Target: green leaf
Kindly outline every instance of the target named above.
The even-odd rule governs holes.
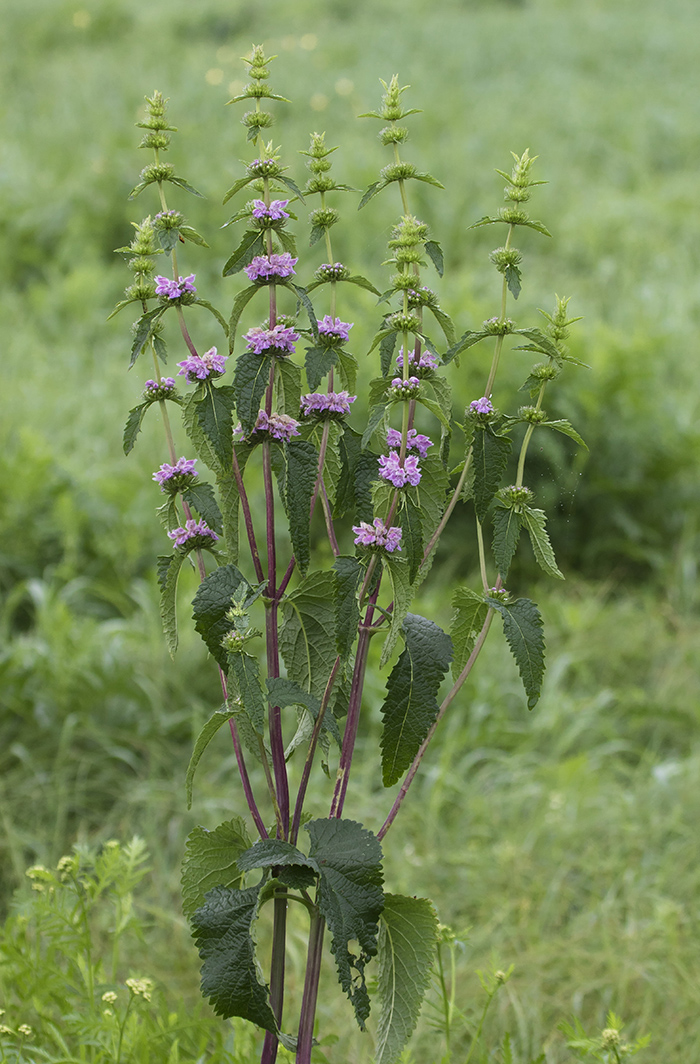
[[[362,209],[380,190],[384,186],[382,182],[378,181],[369,185],[362,198],[358,207],[358,210]]]
[[[164,312],[166,308],[162,305],[144,313],[135,324],[134,329],[134,334],[131,349],[130,368],[134,365],[137,359],[142,352],[151,334],[152,327]]]
[[[203,580],[196,593],[192,603],[196,631],[201,635],[209,650],[222,669],[226,670],[228,666],[227,654],[221,645],[222,638],[233,626],[225,617],[232,605],[235,594],[245,591],[247,597],[251,592],[250,585],[235,565],[229,564],[216,569]]]
[[[444,259],[442,249],[439,243],[433,240],[430,240],[425,243],[425,250],[439,275],[442,279],[444,271]]]
[[[427,899],[389,894],[385,894],[378,941],[378,990],[381,1008],[375,1043],[375,1064],[395,1064],[415,1029],[425,993],[429,985],[437,939],[438,919],[431,902]]]
[[[269,382],[270,374],[270,360],[266,356],[257,354],[252,351],[245,351],[238,358],[235,369],[234,378],[234,385],[236,400],[236,411],[245,433],[249,434],[254,427],[260,407],[261,401]]]
[[[215,887],[240,888],[243,876],[237,865],[237,858],[252,846],[242,817],[235,817],[210,831],[198,825],[188,835],[182,868],[181,881],[184,915],[189,918],[205,903],[205,893]]]
[[[499,573],[505,581],[519,540],[521,526],[521,522],[518,514],[513,508],[497,505],[492,514],[492,519],[494,527],[493,550],[494,556]]]
[[[474,500],[476,513],[479,521],[483,522],[490,504],[501,482],[512,446],[510,439],[494,432],[489,425],[475,430],[472,448],[472,463],[474,470]]]
[[[222,328],[226,337],[228,337],[229,329],[228,324],[223,316],[213,304],[206,300],[201,298],[197,298],[189,305],[205,307],[216,319]]]
[[[433,622],[418,615],[407,613],[402,626],[406,644],[387,681],[387,694],[382,710],[384,728],[381,742],[384,787],[394,785],[409,766],[438,714],[437,692],[452,659],[453,651],[451,638]]]
[[[157,508],[156,512],[158,515],[163,530],[167,533],[177,528],[180,524],[180,520],[177,508],[175,496],[169,496],[164,504]]]
[[[401,541],[402,549],[406,555],[409,570],[408,575],[409,583],[413,584],[423,556],[423,541],[421,511],[413,502],[407,493],[404,497],[403,505],[400,515],[400,521],[402,529],[402,537]]]
[[[417,401],[432,413],[441,424],[446,432],[451,432],[451,427],[450,422],[448,418],[444,413],[439,403],[429,399],[424,395],[417,395]]]
[[[567,419],[558,419],[558,420],[542,422],[539,427],[549,427],[564,434],[572,439],[581,446],[587,450],[588,448],[585,442],[579,434],[570,424]]]
[[[544,650],[543,621],[535,603],[523,597],[508,605],[489,597],[486,601],[488,606],[499,612],[503,620],[504,633],[519,670],[528,700],[528,708],[532,709],[539,699],[545,666],[544,661]]]
[[[312,497],[318,472],[318,454],[315,447],[310,441],[302,439],[292,439],[282,447],[285,465],[284,500],[292,545],[297,563],[302,574],[306,573],[310,559],[310,510]]]
[[[251,285],[238,293],[234,301],[232,310],[228,325],[229,345],[229,352],[233,351],[236,333],[241,314],[255,292],[259,290],[259,286],[255,285]]]
[[[348,352],[338,349],[337,354],[337,364],[340,372],[341,380],[343,387],[351,393],[355,392],[358,362],[356,358]]]
[[[371,521],[373,516],[372,501],[372,484],[378,477],[377,455],[362,449],[361,436],[346,423],[343,427],[343,433],[339,440],[341,463],[341,472],[336,493],[334,516],[341,517],[352,511],[358,520]]]
[[[336,557],[333,565],[336,575],[335,624],[336,632],[336,649],[342,660],[348,660],[359,630],[360,615],[357,592],[362,574],[364,570],[356,558],[343,555]]]
[[[382,402],[371,407],[368,423],[363,433],[361,442],[364,449],[371,440],[373,436],[380,428],[384,423],[386,414],[387,404]]]
[[[280,649],[290,679],[321,698],[336,657],[335,634],[335,574],[331,571],[314,571],[305,578],[296,590],[283,599],[284,624],[281,630],[279,640]]]
[[[507,286],[513,297],[517,300],[521,290],[522,273],[516,265],[510,264],[505,267],[504,275]]]
[[[262,737],[264,733],[265,719],[265,698],[260,679],[260,667],[257,659],[244,652],[236,652],[227,654],[229,667],[234,675],[242,708],[255,734]]]
[[[455,326],[450,316],[438,307],[428,307],[440,325],[448,345],[454,344],[456,340]]]
[[[323,238],[326,228],[322,226],[313,226],[310,233],[309,246],[315,245],[319,240]]]
[[[179,231],[183,238],[200,246],[207,248],[210,246],[208,244],[204,239],[194,228],[188,225],[181,226]]]
[[[217,887],[208,892],[205,904],[194,912],[192,919],[195,941],[203,962],[201,988],[217,1014],[225,1018],[239,1016],[266,1030],[274,1032],[278,1028],[270,1005],[267,986],[260,981],[252,930],[258,916],[260,885],[245,890]]]
[[[213,714],[202,728],[196,740],[186,774],[186,786],[187,806],[189,810],[192,804],[193,784],[195,773],[202,756],[210,742],[223,724],[235,716],[235,710],[225,706]]]
[[[561,362],[561,355],[557,348],[550,338],[538,328],[532,328],[528,329],[514,329],[511,335],[520,335],[524,336],[534,344],[536,350],[553,358],[559,363]]]
[[[176,551],[172,556],[159,556],[157,560],[157,574],[160,591],[160,612],[169,653],[173,657],[178,646],[176,604],[177,584],[181,567],[186,554]]]
[[[275,361],[275,374],[277,398],[277,407],[278,411],[298,419],[300,407],[301,383],[301,368],[289,358],[282,358]]]
[[[265,250],[263,234],[258,230],[247,230],[243,235],[239,245],[224,265],[222,273],[224,277],[233,275],[248,266],[256,256],[263,255]]]
[[[436,374],[430,378],[426,382],[432,389],[445,418],[449,424],[451,419],[452,411],[452,389],[445,377]]]
[[[280,242],[284,250],[294,257],[298,257],[295,240],[291,233],[283,229],[276,230],[276,235]]]
[[[256,179],[256,175],[252,174],[251,175],[238,180],[226,193],[222,202],[225,205],[228,200],[244,187]]]
[[[239,857],[238,866],[244,873],[255,869],[278,868],[293,868],[292,883],[287,883],[298,889],[305,889],[313,885],[319,873],[317,863],[306,856],[296,847],[282,839],[260,839],[252,847]],[[288,881],[289,876],[275,872],[278,878]]]
[[[205,198],[201,193],[184,179],[176,176],[171,176],[166,179],[171,183],[187,191],[197,197],[201,198]]]
[[[553,550],[546,529],[546,515],[543,510],[523,507],[521,519],[529,535],[535,557],[541,568],[550,575],[559,579],[565,578],[557,566]]]
[[[285,752],[285,759],[289,759],[294,750],[303,742],[309,740],[314,722],[318,717],[322,700],[286,678],[273,678],[267,680],[267,684],[270,704],[282,709],[293,706],[300,712],[297,729]],[[339,746],[341,741],[337,723],[331,712],[325,711],[321,731],[330,734]]]
[[[199,417],[200,390],[198,389],[187,397],[183,406],[183,424],[188,437],[192,443],[197,455],[216,475],[217,479],[221,476],[225,476],[227,472],[207,435],[203,431]]]
[[[421,481],[415,491],[418,504],[422,516],[423,538],[425,543],[430,539],[441,519],[445,508],[447,492],[449,488],[449,478],[437,454],[429,454],[419,462],[422,472]]]
[[[392,653],[402,628],[403,622],[409,610],[413,595],[413,591],[409,579],[409,568],[407,560],[393,554],[385,559],[385,565],[389,575],[392,587],[393,608],[389,630],[383,645],[380,661],[380,668],[384,668]]]
[[[464,351],[468,349],[486,337],[492,334],[484,329],[479,331],[469,331],[465,332],[458,342],[448,349],[443,358],[443,363],[447,364]]]
[[[131,409],[128,416],[123,435],[123,448],[125,455],[129,455],[135,444],[136,438],[141,428],[144,416],[146,411],[151,404],[147,402],[144,402]]]
[[[305,826],[311,840],[309,856],[315,860],[320,870],[318,901],[319,908],[327,923],[331,936],[331,951],[335,957],[339,981],[353,1006],[358,1024],[363,1031],[370,1009],[369,997],[365,983],[364,970],[367,963],[377,952],[378,921],[383,908],[382,850],[378,839],[358,822],[342,819],[312,820]],[[354,953],[349,947],[354,939],[360,950]]]
[[[297,196],[302,203],[305,202],[302,192],[295,182],[289,177],[281,175],[277,175],[275,179],[276,180],[285,186]]]
[[[230,563],[237,564],[239,548],[238,532],[239,528],[239,505],[240,499],[237,485],[233,473],[217,476],[217,483],[221,513],[222,526],[227,558]],[[251,450],[240,443],[236,449],[240,464],[240,450],[244,449]]]
[[[339,448],[339,442],[343,432],[343,424],[337,421],[313,422],[308,438],[320,454],[324,425],[328,425],[328,438],[322,472],[325,486],[331,506],[333,505],[342,471],[342,465]]]
[[[452,600],[452,606],[455,611],[452,621],[451,632],[454,655],[452,663],[452,674],[456,681],[466,665],[473,650],[477,639],[486,619],[487,608],[482,596],[465,587],[455,588]]]
[[[199,424],[223,468],[230,469],[232,461],[233,430],[232,417],[235,399],[234,388],[229,385],[215,387],[210,381],[206,381],[204,395],[196,404],[196,413]]]
[[[311,391],[316,391],[322,379],[336,363],[338,355],[337,349],[320,346],[313,346],[306,349],[305,360],[305,366],[308,384]]]
[[[377,288],[367,279],[361,275],[354,275],[342,279],[343,281],[357,286],[369,291],[378,296],[380,294]]]
[[[380,365],[383,378],[387,377],[392,367],[393,355],[397,340],[398,334],[396,330],[391,330],[382,337],[379,344],[380,352]]]
[[[205,482],[196,481],[193,485],[182,492],[182,497],[204,520],[209,527],[219,534],[223,532],[222,516],[212,486]]]

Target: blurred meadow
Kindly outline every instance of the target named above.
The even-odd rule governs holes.
[[[378,106],[383,80],[397,73],[415,115],[404,155],[446,186],[411,188],[411,202],[445,249],[445,279],[427,278],[462,333],[498,311],[500,282],[487,260],[500,235],[467,227],[502,204],[502,169],[527,148],[539,157],[531,213],[551,229],[552,241],[527,230],[517,319],[530,322],[559,295],[572,297],[572,352],[590,368],[570,368],[547,408],[551,416],[569,418],[591,448],[585,453],[561,436],[533,450],[529,481],[550,516],[550,534],[566,584],[546,584],[526,556],[513,570],[512,588],[540,602],[549,647],[543,699],[531,715],[501,636],[494,634],[386,845],[387,889],[429,896],[459,937],[457,1004],[469,1020],[480,1007],[476,968],[516,966],[486,1025],[493,1044],[510,1030],[515,1061],[524,1064],[544,1048],[548,1064],[572,1060],[556,1025],[576,1015],[589,1027],[602,1027],[610,1007],[626,1019],[630,1035],[652,1033],[648,1062],[700,1060],[699,868],[696,831],[700,815],[699,548],[700,117],[700,11],[695,0],[441,0],[294,0],[167,0],[2,0],[0,139],[0,325],[3,386],[0,431],[0,918],[29,904],[25,869],[36,861],[52,867],[74,845],[143,836],[153,869],[139,890],[145,936],[138,968],[158,980],[173,1009],[190,1010],[198,995],[198,963],[178,901],[179,864],[187,831],[243,812],[231,753],[223,738],[208,752],[187,813],[183,781],[193,739],[218,700],[216,672],[185,622],[177,661],[171,664],[160,631],[153,566],[164,540],[154,510],[161,500],[150,475],[165,457],[155,417],[126,459],[120,442],[127,410],[139,401],[145,371],[128,372],[131,310],[105,321],[131,278],[114,250],[131,240],[131,223],[156,208],[150,195],[126,202],[146,157],[137,151],[144,96],[160,89],[177,130],[169,158],[206,199],[169,195],[213,249],[187,245],[184,269],[227,317],[237,286],[219,272],[232,247],[222,198],[250,156],[237,110],[223,106],[243,85],[243,57],[256,42],[275,55],[272,88],[295,103],[277,106],[273,137],[298,184],[311,131],[325,131],[338,179],[363,190],[388,161],[372,122],[355,117]],[[333,233],[337,256],[384,289],[386,241],[401,208],[391,190],[370,202],[356,223],[354,196],[338,197],[342,220]],[[418,608],[447,625],[451,587],[474,573],[473,516],[466,505],[450,527]],[[391,803],[374,761],[358,759],[348,815],[378,829]],[[361,1064],[372,1059],[371,1037],[347,1033],[350,1011],[325,996],[320,1029],[343,1036],[329,1059]],[[362,358],[380,319],[371,296],[349,296],[353,349]],[[456,411],[481,392],[486,355],[468,353],[452,376]],[[19,1018],[40,1009],[15,991],[0,939],[0,1005]],[[369,687],[361,751],[376,747],[384,678]],[[436,1038],[427,1005],[413,1049],[415,1064],[432,1064]],[[530,364],[513,351],[499,384],[505,396],[520,386]],[[214,322],[192,318],[200,344],[222,343]],[[307,277],[321,261],[320,245],[307,254]],[[196,585],[183,582],[183,618]],[[307,208],[300,206],[297,230],[301,249]],[[328,784],[318,782],[319,810],[327,804]],[[219,1024],[205,1008],[200,1023]]]

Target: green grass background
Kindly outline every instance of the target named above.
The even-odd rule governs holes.
[[[474,968],[515,963],[516,972],[493,1017],[493,1035],[510,1029],[519,1060],[546,1047],[549,1064],[569,1059],[555,1025],[573,1014],[600,1026],[609,1007],[628,1018],[631,1033],[652,1032],[648,1061],[700,1059],[698,939],[698,529],[700,234],[697,188],[700,11],[692,1],[443,0],[339,0],[254,3],[6,0],[1,4],[0,309],[3,397],[0,430],[0,588],[3,596],[0,656],[0,887],[4,906],[32,860],[55,861],[75,839],[144,833],[155,856],[147,903],[159,914],[150,933],[153,968],[188,1002],[197,993],[197,964],[178,909],[177,872],[185,832],[241,810],[228,748],[213,751],[199,782],[193,814],[185,813],[182,780],[192,738],[217,699],[215,680],[195,639],[186,636],[174,667],[162,645],[153,585],[153,558],[163,548],[150,472],[164,459],[157,423],[148,425],[128,461],[120,451],[124,412],[138,400],[144,373],[127,374],[129,312],[104,323],[129,278],[115,249],[154,202],[125,200],[147,158],[135,150],[144,95],[157,88],[169,97],[175,136],[170,158],[207,200],[172,199],[213,246],[211,254],[189,245],[185,268],[225,311],[235,289],[217,270],[232,248],[220,199],[249,157],[235,108],[224,108],[253,41],[276,54],[272,86],[295,103],[278,107],[274,137],[298,182],[310,131],[325,129],[339,179],[363,189],[388,160],[375,136],[377,123],[354,117],[378,105],[381,78],[398,73],[409,105],[421,107],[404,154],[447,188],[411,187],[412,203],[446,249],[441,301],[464,331],[498,310],[498,282],[486,259],[499,235],[466,227],[501,204],[501,180],[492,172],[529,146],[545,184],[533,197],[531,213],[549,225],[552,242],[528,231],[522,239],[525,281],[516,316],[524,325],[559,292],[584,319],[573,336],[573,352],[592,368],[569,372],[549,410],[574,422],[591,447],[584,456],[562,441],[533,454],[532,482],[546,508],[565,587],[536,587],[548,631],[548,676],[542,701],[530,717],[505,647],[494,636],[468,690],[444,730],[386,850],[390,889],[432,896],[444,921],[469,932],[460,962],[459,1005],[469,1013],[478,997]],[[358,225],[350,196],[333,237],[338,255],[382,285],[385,244],[399,207],[387,192],[368,205]],[[448,624],[445,589],[472,572],[471,519],[466,511],[450,534],[421,608]],[[389,802],[369,754],[378,737],[378,713],[370,707],[350,814],[376,828]],[[354,349],[361,354],[377,325],[371,299],[351,298]],[[464,360],[455,381],[457,404],[481,394],[484,355]],[[371,1060],[370,1040],[355,1035],[336,1049],[348,1063]],[[345,1030],[349,1013],[327,993],[321,1018],[326,1029]],[[435,1037],[424,1024],[414,1050],[417,1064],[429,1064]],[[520,385],[526,366],[516,354],[504,367],[504,388]],[[214,326],[197,318],[200,343],[217,343]],[[525,561],[515,573],[526,592],[536,575]],[[380,703],[384,680],[378,676],[367,703]]]

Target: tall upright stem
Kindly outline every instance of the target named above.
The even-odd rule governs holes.
[[[325,921],[318,911],[313,910],[311,920],[304,990],[299,1025],[296,1064],[310,1064],[313,1039],[313,1029],[319,984]]]

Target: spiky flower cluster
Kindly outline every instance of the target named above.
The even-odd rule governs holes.
[[[311,393],[301,396],[301,412],[304,417],[314,417],[322,419],[346,416],[350,411],[350,405],[356,400],[357,396],[352,396],[345,390],[340,392],[318,393]]]
[[[352,530],[356,535],[355,544],[392,553],[397,550],[401,552],[402,529],[397,526],[387,527],[381,519],[376,517],[371,524],[363,521],[357,526],[352,526]]]
[[[298,422],[288,415],[276,413],[267,414],[265,410],[260,410],[253,431],[253,436],[260,438],[270,438],[282,442],[287,442],[294,436],[299,436]]]
[[[329,315],[325,315],[323,319],[318,321],[318,327],[319,337],[324,346],[338,346],[349,339],[349,330],[353,327],[353,323],[342,322],[339,317],[334,318]]]
[[[427,350],[421,352],[417,358],[415,350],[410,350],[408,357],[408,366],[417,376],[421,377],[429,375],[439,365],[437,357],[431,352]],[[402,345],[396,358],[396,363],[398,368],[403,369],[404,365],[404,350]]]
[[[213,530],[209,528],[203,518],[198,521],[188,518],[184,527],[179,527],[168,532],[168,536],[173,542],[175,547],[189,546],[187,548],[195,548],[199,546],[210,546],[210,540],[218,541],[219,537]]]
[[[159,382],[149,378],[145,383],[143,394],[145,399],[152,401],[167,399],[172,397],[175,391],[175,379],[171,377],[161,377]]]
[[[421,472],[417,457],[413,455],[406,455],[402,464],[399,452],[395,450],[391,450],[388,455],[380,455],[379,460],[379,476],[388,481],[396,488],[402,488],[408,485],[417,486],[421,478]]]
[[[414,450],[418,451],[420,457],[425,457],[429,448],[433,445],[431,440],[426,436],[422,434],[418,434],[415,429],[410,429],[407,434],[406,447],[408,451]],[[400,448],[402,436],[401,432],[397,429],[389,428],[387,432],[387,445],[391,448],[395,449]]]
[[[184,278],[180,276],[178,280],[170,279],[158,274],[155,278],[155,294],[172,301],[181,299],[186,295],[192,295],[196,293],[196,288],[194,284],[195,276],[193,273]]]
[[[268,207],[262,199],[255,199],[253,203],[252,217],[263,222],[269,222],[283,220],[290,217],[289,213],[284,210],[288,203],[288,199],[282,200],[272,200]]]
[[[323,282],[343,280],[349,276],[350,272],[342,263],[337,262],[332,264],[322,264],[315,272],[316,279]]]
[[[160,485],[162,491],[171,494],[190,486],[199,475],[195,468],[196,459],[188,459],[182,457],[173,465],[164,462],[158,471],[153,473],[152,479]]]
[[[225,363],[229,356],[219,355],[216,347],[213,347],[202,355],[191,355],[186,359],[178,363],[179,371],[178,375],[184,375],[189,383],[194,383],[198,380],[205,380],[211,377],[217,377],[225,372]]]
[[[286,278],[295,273],[294,267],[299,258],[293,258],[289,252],[275,253],[269,256],[256,256],[244,270],[250,281],[264,283],[275,277]]]
[[[263,354],[286,355],[295,351],[295,344],[300,335],[291,327],[278,323],[271,329],[256,327],[252,328],[245,336],[248,348],[257,354]]]
[[[393,398],[403,400],[413,399],[419,394],[420,388],[420,379],[416,376],[412,375],[405,382],[399,377],[392,379],[389,395]]]

